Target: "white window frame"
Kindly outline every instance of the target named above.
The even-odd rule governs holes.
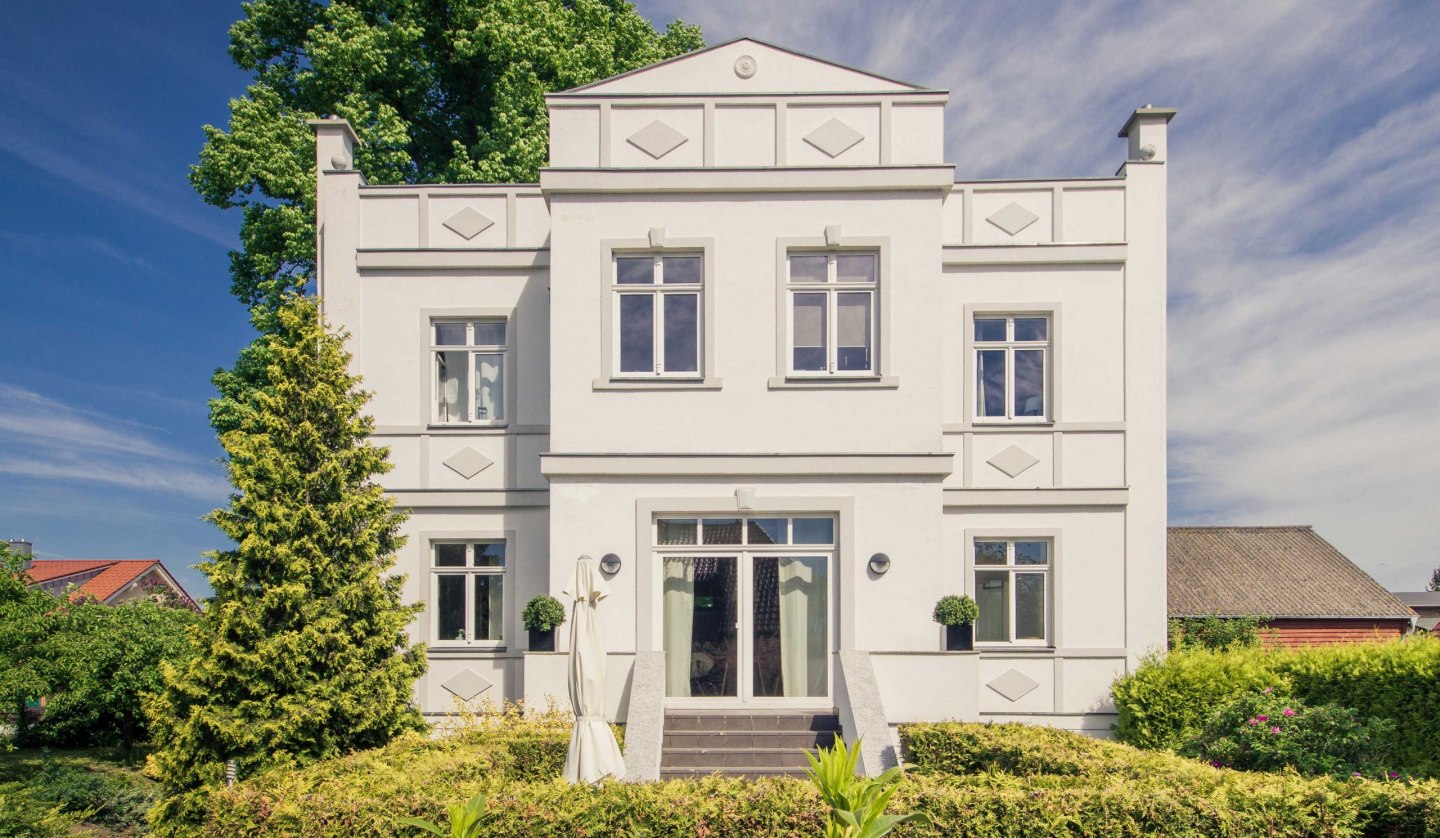
[[[512,376],[511,349],[513,342],[513,324],[511,318],[500,316],[457,316],[431,316],[428,323],[429,349],[427,353],[430,400],[428,420],[431,425],[440,426],[498,427],[507,425],[513,408],[511,380]],[[439,407],[438,356],[439,352],[463,352],[468,355],[467,380],[467,417],[461,420],[442,418]],[[499,355],[501,375],[501,416],[479,420],[472,418],[476,408],[475,389],[478,366],[476,358],[481,355]],[[476,323],[499,324],[505,328],[505,344],[480,344],[476,342],[475,327]],[[437,325],[463,324],[466,329],[466,344],[440,345],[437,340]]]
[[[506,579],[512,560],[512,539],[500,537],[446,537],[429,539],[428,544],[430,579],[428,606],[430,613],[429,626],[430,646],[452,648],[503,649],[506,645],[506,636],[510,631],[508,616],[509,583]],[[500,627],[502,636],[498,639],[476,639],[471,637],[476,613],[474,576],[499,576],[501,583]],[[462,631],[468,636],[462,639],[440,639],[439,579],[443,576],[460,576],[464,578],[465,608]],[[498,567],[474,567],[474,548],[476,544],[498,544],[504,548],[503,564]],[[438,546],[460,544],[465,546],[465,564],[461,566],[438,566]]]
[[[1054,422],[1053,363],[1056,318],[1051,311],[1027,312],[973,311],[967,324],[970,353],[969,361],[970,377],[969,381],[971,418],[975,424],[1047,424]],[[1042,354],[1042,394],[1045,408],[1039,416],[1016,415],[1015,394],[1015,368],[1014,354],[1017,349],[1030,351],[1039,350]],[[980,352],[1003,350],[1006,358],[1005,389],[1006,412],[1004,416],[982,416],[981,373]],[[1042,341],[1018,341],[1014,339],[1016,319],[1042,319],[1046,321],[1046,339]],[[1006,338],[1002,341],[982,341],[975,337],[976,323],[981,320],[1005,320]]]
[[[1051,648],[1055,646],[1056,607],[1056,586],[1057,538],[1054,534],[1034,535],[1012,533],[1003,534],[971,534],[966,538],[967,551],[966,564],[969,571],[968,585],[975,599],[979,601],[978,574],[982,572],[1006,572],[1009,589],[1007,623],[1008,639],[1004,641],[980,641],[979,626],[975,627],[975,645],[977,649],[1020,648]],[[1016,639],[1016,616],[1015,575],[1025,573],[1043,575],[1045,588],[1045,630],[1043,638]],[[1015,564],[1015,546],[1016,542],[1042,542],[1046,544],[1047,565]],[[1006,546],[1006,564],[980,564],[976,562],[976,544],[982,542],[1004,542]]]
[[[793,248],[786,253],[785,268],[786,319],[783,327],[785,335],[785,370],[787,378],[804,379],[858,378],[873,379],[880,375],[879,358],[879,316],[882,261],[880,251],[872,248],[817,251]],[[797,293],[826,294],[826,370],[796,370],[794,364],[794,304]],[[869,368],[864,370],[838,370],[838,293],[869,293]],[[869,255],[874,257],[876,276],[873,282],[839,282],[837,278],[837,256]],[[799,256],[825,257],[827,261],[827,274],[825,282],[795,282],[791,276],[791,258]]]
[[[638,252],[613,251],[610,265],[611,304],[611,321],[614,325],[611,340],[612,378],[618,380],[703,380],[706,373],[706,281],[708,277],[705,251],[690,249]],[[695,319],[696,371],[668,371],[664,369],[664,298],[669,295],[691,295],[695,297],[697,309]],[[622,371],[622,339],[621,298],[625,296],[652,296],[652,371]],[[663,260],[676,257],[693,257],[701,260],[701,281],[697,283],[663,283]],[[652,258],[652,284],[622,284],[617,280],[620,259],[639,259]]]

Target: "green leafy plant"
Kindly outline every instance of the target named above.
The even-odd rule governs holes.
[[[807,774],[818,790],[821,798],[831,811],[825,832],[826,838],[881,838],[903,823],[925,820],[924,814],[885,815],[884,811],[891,798],[898,790],[901,770],[898,766],[889,769],[876,778],[859,777],[855,772],[863,743],[858,740],[853,750],[848,749],[844,741],[837,735],[832,748],[819,748],[818,755],[806,754],[810,764]]]
[[[1172,618],[1168,625],[1169,645],[1170,649],[1205,649],[1217,651],[1256,647],[1261,644],[1261,632],[1269,621],[1267,617],[1230,617],[1206,616],[1202,617]]]
[[[951,626],[973,624],[978,617],[978,605],[969,595],[948,595],[943,597],[937,602],[933,614],[934,621],[942,625]]]
[[[567,620],[564,607],[556,598],[542,594],[534,597],[528,601],[522,612],[522,621],[527,629],[538,631],[551,631]]]
[[[481,828],[487,819],[487,797],[483,794],[476,794],[463,804],[453,804],[448,807],[448,830],[428,821],[412,817],[405,817],[397,819],[399,823],[421,829],[435,835],[453,838],[478,838]]]
[[[1352,709],[1330,704],[1311,707],[1283,691],[1268,687],[1227,702],[1212,715],[1202,730],[1179,750],[1182,755],[1210,761],[1213,766],[1256,771],[1275,771],[1291,767],[1302,774],[1347,776],[1355,773],[1388,776],[1388,751],[1386,744],[1394,729],[1394,722],[1386,719],[1363,719]]]

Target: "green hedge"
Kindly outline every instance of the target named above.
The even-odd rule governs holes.
[[[935,724],[904,726],[901,739],[911,768],[893,804],[896,811],[924,811],[931,821],[904,826],[895,836],[1113,836],[1163,834],[1175,836],[1440,836],[1440,783],[1345,781],[1221,770],[1188,760],[1054,730],[1017,725]],[[644,784],[608,783],[598,787],[573,787],[558,780],[566,733],[522,731],[518,747],[512,731],[491,731],[485,734],[438,741],[411,737],[384,748],[296,770],[277,770],[209,794],[200,823],[161,827],[163,835],[328,836],[403,836],[394,819],[409,815],[442,821],[445,806],[483,790],[489,795],[492,818],[483,835],[552,838],[576,836],[812,836],[822,834],[826,812],[809,783],[784,778],[754,782],[724,778]]]
[[[1396,729],[1389,744],[1397,770],[1421,776],[1440,777],[1440,666],[1440,638],[1420,635],[1392,642],[1344,644],[1289,650],[1243,649],[1220,652],[1198,650],[1180,651],[1144,663],[1137,671],[1115,682],[1113,689],[1119,714],[1115,732],[1120,740],[1146,749],[1174,749],[1199,732],[1206,718],[1220,706],[1242,694],[1269,686],[1284,688],[1311,706],[1332,703],[1358,710],[1362,717],[1392,719]]]

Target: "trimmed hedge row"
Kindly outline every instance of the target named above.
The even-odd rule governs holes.
[[[1145,752],[1060,731],[1017,725],[934,724],[903,727],[904,752],[913,765],[892,805],[896,811],[924,811],[931,820],[897,829],[896,836],[1112,836],[1161,834],[1204,836],[1440,836],[1440,784],[1330,780],[1221,770],[1166,754]],[[483,835],[502,836],[809,836],[822,834],[826,812],[810,783],[786,779],[747,781],[717,777],[696,781],[575,787],[558,781],[559,765],[546,760],[514,761],[509,731],[492,731],[485,736],[436,741],[412,737],[385,748],[298,770],[278,770],[208,795],[201,824],[160,828],[164,835],[363,836],[406,835],[394,825],[402,815],[443,820],[445,805],[484,790],[489,796],[491,817]],[[564,754],[565,734],[531,732],[520,751]]]
[[[1175,749],[1199,732],[1207,718],[1222,705],[1243,694],[1269,687],[1281,688],[1310,705],[1335,704],[1356,709],[1361,717],[1389,719],[1396,723],[1389,745],[1396,770],[1421,776],[1440,777],[1440,656],[1440,638],[1419,635],[1391,642],[1344,644],[1290,650],[1238,649],[1221,652],[1198,650],[1174,651],[1162,659],[1151,659],[1112,686],[1119,714],[1115,733],[1121,741],[1146,749]]]

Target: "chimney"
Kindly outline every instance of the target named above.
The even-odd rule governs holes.
[[[20,538],[8,540],[8,547],[11,553],[24,557],[22,568],[24,570],[28,570],[32,567],[33,561],[33,544],[27,540]]]

